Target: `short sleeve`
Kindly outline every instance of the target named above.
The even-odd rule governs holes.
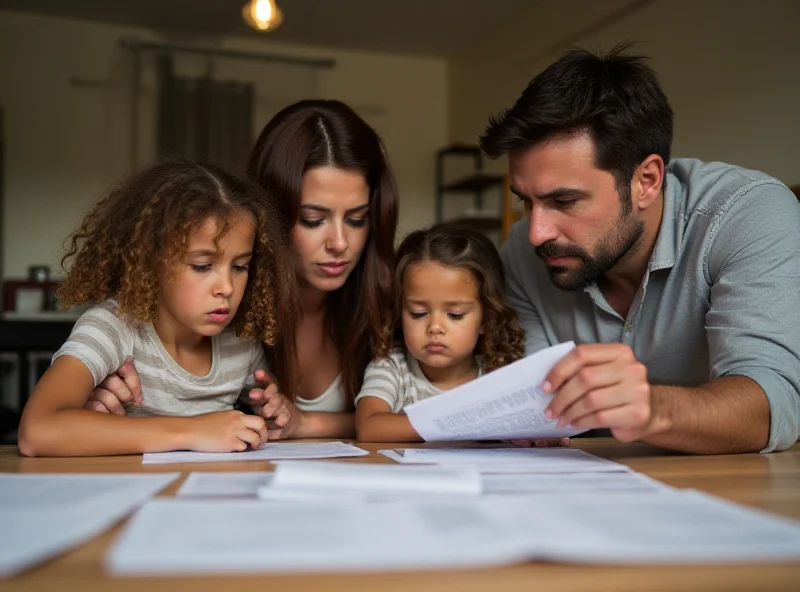
[[[85,312],[75,324],[67,341],[53,356],[53,361],[62,356],[68,356],[78,359],[87,367],[92,375],[95,387],[108,376],[118,370],[125,360],[133,351],[133,331],[123,320],[116,316],[112,307],[104,305],[94,307]]]
[[[393,359],[389,357],[374,360],[367,366],[361,390],[355,399],[355,404],[365,397],[375,397],[384,401],[395,411],[402,403],[403,396],[402,389],[403,382],[401,370]]]

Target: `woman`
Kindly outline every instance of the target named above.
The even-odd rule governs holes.
[[[283,109],[267,124],[252,150],[247,173],[273,197],[291,225],[292,247],[302,314],[293,334],[280,335],[274,348],[266,349],[271,371],[280,386],[282,397],[272,385],[254,404],[266,403],[261,415],[269,416],[280,407],[288,407],[292,418],[286,426],[271,425],[270,438],[348,437],[354,436],[353,401],[361,387],[364,371],[392,308],[394,243],[397,220],[397,188],[381,142],[375,131],[344,103],[328,100],[304,100]],[[86,406],[97,410],[124,413],[122,403],[141,402],[141,390],[133,363],[128,360],[118,373],[107,378],[94,392]],[[266,387],[271,381],[264,373],[255,376]]]

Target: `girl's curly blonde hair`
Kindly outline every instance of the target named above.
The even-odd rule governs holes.
[[[161,278],[174,276],[184,262],[190,234],[211,217],[219,223],[218,239],[228,230],[231,218],[246,211],[255,225],[255,237],[246,290],[232,323],[238,336],[273,345],[282,328],[294,327],[298,317],[295,283],[296,277],[291,264],[288,227],[268,196],[255,184],[235,177],[215,166],[180,159],[159,163],[130,177],[99,202],[83,220],[78,230],[67,239],[67,252],[61,262],[68,275],[57,295],[65,305],[102,302],[114,298],[119,302],[118,315],[130,322],[154,322],[161,289]]]
[[[383,336],[376,353],[378,357],[386,357],[394,344],[403,341],[401,317],[403,305],[403,285],[406,272],[411,265],[426,262],[434,262],[446,266],[462,269],[470,273],[476,284],[482,308],[484,331],[476,345],[476,353],[483,356],[487,371],[492,371],[524,357],[524,334],[518,323],[517,313],[507,301],[505,277],[501,260],[495,246],[487,236],[467,226],[450,223],[441,223],[426,229],[412,232],[403,241],[398,249],[395,275],[396,295],[392,322],[384,327]]]

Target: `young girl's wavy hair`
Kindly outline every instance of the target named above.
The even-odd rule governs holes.
[[[524,334],[519,325],[516,312],[507,301],[505,276],[501,260],[495,246],[487,236],[467,226],[451,223],[440,223],[429,228],[412,232],[403,241],[398,249],[395,276],[396,294],[392,325],[387,326],[378,353],[378,357],[385,357],[396,343],[403,343],[401,316],[403,308],[403,286],[406,273],[411,265],[428,262],[432,262],[464,270],[470,274],[475,282],[482,307],[484,331],[476,345],[476,353],[483,356],[488,372],[524,357]]]
[[[237,335],[272,345],[283,327],[293,326],[297,319],[296,276],[290,262],[288,226],[269,197],[255,184],[233,176],[215,166],[181,159],[162,162],[133,175],[113,190],[94,207],[83,220],[78,230],[67,239],[67,252],[61,262],[68,274],[57,295],[65,305],[102,302],[108,299],[117,299],[119,316],[133,323],[154,321],[163,281],[170,281],[185,263],[189,236],[210,218],[219,225],[215,243],[228,231],[233,217],[245,213],[254,223],[255,237],[246,290],[232,323]]]

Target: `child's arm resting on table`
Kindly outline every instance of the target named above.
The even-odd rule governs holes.
[[[18,439],[20,452],[25,456],[84,456],[134,454],[184,449],[211,452],[243,451],[247,446],[257,447],[267,439],[264,420],[256,416],[248,416],[233,410],[206,414],[193,417],[168,417],[134,418],[114,414],[98,413],[83,408],[94,386],[92,374],[83,362],[69,355],[64,355],[57,358],[38,383],[23,412]]]
[[[388,403],[379,397],[369,396],[363,396],[357,403],[355,418],[357,441],[362,442],[418,442],[423,441],[405,414],[393,413]]]

